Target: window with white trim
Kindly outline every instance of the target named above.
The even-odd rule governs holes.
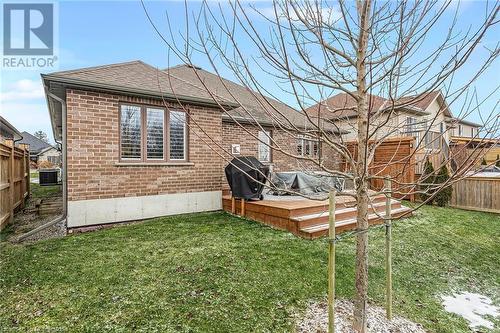
[[[458,126],[458,136],[462,136],[463,132],[463,127],[460,123]]]
[[[133,162],[148,162],[183,161],[187,161],[187,116],[185,112],[176,110],[167,110],[159,107],[129,104],[122,104],[120,107],[120,159],[124,161]]]
[[[268,131],[259,131],[258,134],[258,160],[262,162],[271,162],[271,151],[270,147],[271,141],[271,133]]]

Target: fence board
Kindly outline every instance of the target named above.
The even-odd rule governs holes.
[[[369,167],[369,172],[371,176],[383,177],[390,176],[394,181],[394,190],[401,193],[394,193],[395,198],[404,198],[414,201],[414,194],[410,194],[414,189],[397,184],[410,184],[415,182],[415,166],[414,137],[399,137],[388,139],[383,142],[376,148],[373,160]],[[384,179],[372,179],[370,183],[371,190],[380,190],[384,188]],[[348,142],[348,148],[353,156],[357,156],[357,144],[354,142]],[[349,171],[348,164],[344,160],[343,167],[343,171]],[[372,145],[374,142],[370,142]]]
[[[489,212],[500,213],[500,178],[488,177],[468,177],[453,184],[453,191],[450,205],[454,207],[471,210],[484,211]]]
[[[7,143],[0,143],[0,230],[4,228],[6,224],[13,221],[14,210],[23,207],[26,199],[29,194],[29,152],[26,146],[14,147],[11,141]]]

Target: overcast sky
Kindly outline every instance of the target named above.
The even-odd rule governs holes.
[[[83,2],[75,1],[63,1],[58,4],[59,32],[59,62],[57,70],[72,69],[127,61],[139,59],[154,66],[164,69],[168,65],[175,65],[175,60],[171,59],[169,64],[165,45],[160,41],[147,20],[139,1],[112,1],[108,2],[92,1]],[[52,131],[40,77],[40,71],[2,71],[1,76],[0,113],[21,131],[34,132],[40,129],[47,133],[52,141]],[[168,12],[175,28],[182,29],[183,23],[183,1],[174,1],[170,2],[148,2],[147,6],[159,28],[165,28],[165,12]],[[465,25],[481,19],[483,13],[480,9],[481,1],[468,1],[462,4],[460,19]],[[497,61],[487,75],[483,76],[476,84],[477,90],[485,92],[499,85],[500,69]],[[260,2],[257,5],[263,13],[272,12],[272,3]],[[493,109],[500,97],[497,92],[483,108]],[[489,35],[485,45],[498,42],[498,27],[495,33]],[[205,59],[199,58],[199,65],[210,70],[210,66]],[[294,101],[289,97],[283,96],[282,100],[294,106]],[[479,114],[474,114],[467,118],[473,121],[479,121]],[[429,40],[445,32],[437,31],[428,36]],[[279,96],[279,91],[271,83],[270,90]],[[255,20],[261,20],[265,23],[263,19],[256,16]],[[244,39],[241,46],[245,47]]]

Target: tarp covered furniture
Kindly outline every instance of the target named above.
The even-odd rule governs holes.
[[[226,178],[231,189],[232,195],[235,198],[248,200],[255,199],[262,199],[262,192],[269,175],[269,167],[263,164],[254,157],[248,156],[250,157],[239,157],[235,158],[226,166],[225,171]]]
[[[312,173],[298,172],[278,172],[273,174],[271,181],[274,194],[287,194],[287,191],[297,192],[305,195],[309,195],[318,193],[327,192],[334,188],[338,191],[343,191],[344,187],[344,178],[332,176],[325,173],[316,172]]]

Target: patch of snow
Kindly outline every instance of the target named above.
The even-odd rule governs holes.
[[[473,329],[479,327],[484,327],[490,329],[494,329],[494,323],[482,317],[488,315],[494,317],[500,316],[500,308],[493,305],[491,299],[485,296],[478,294],[465,292],[460,294],[453,294],[453,296],[442,296],[442,303],[446,311],[456,314],[461,316],[469,322],[469,327]]]

